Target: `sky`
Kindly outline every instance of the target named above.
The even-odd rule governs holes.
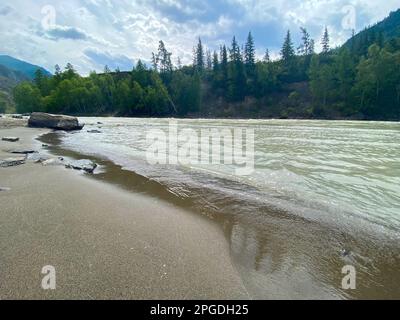
[[[217,50],[222,43],[229,45],[234,35],[243,45],[250,30],[255,40],[257,55],[260,59],[268,47],[272,58],[278,58],[280,48],[287,30],[291,31],[296,48],[300,40],[300,27],[306,27],[316,44],[317,52],[320,48],[320,41],[325,25],[329,30],[332,48],[341,44],[351,36],[353,28],[357,32],[367,26],[378,22],[400,7],[399,0],[239,0],[116,0],[94,0],[44,1],[2,0],[0,4],[0,54],[6,54],[44,67],[53,73],[55,64],[65,66],[69,61],[82,74],[88,74],[91,70],[102,71],[107,64],[110,69],[131,70],[139,58],[149,63],[152,52],[157,50],[159,40],[163,40],[175,63],[179,56],[184,65],[192,62],[192,50],[199,36],[209,50]]]

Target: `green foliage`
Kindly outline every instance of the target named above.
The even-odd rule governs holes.
[[[358,70],[354,90],[355,95],[359,103],[359,110],[369,118],[394,118],[400,116],[400,52],[391,53],[385,48],[381,49],[378,45],[374,44],[368,49],[368,55],[366,59],[362,59],[357,69]]]
[[[105,114],[122,115],[146,115],[163,116],[171,113],[173,109],[173,104],[166,86],[158,73],[153,70],[147,70],[143,63],[139,61],[137,67],[130,73],[117,72],[112,74],[106,66],[104,74],[97,74],[93,72],[87,77],[81,77],[69,63],[63,72],[58,67],[54,77],[48,78],[38,71],[32,83],[24,82],[15,87],[13,91],[18,113],[26,113],[36,111],[42,111],[56,113],[91,115]],[[195,82],[194,77],[185,81],[189,84]],[[161,70],[166,70],[162,61]]]
[[[194,113],[200,110],[201,95],[200,94],[200,78],[197,74],[192,80],[192,77],[181,72],[176,72],[173,77],[171,84],[171,96],[174,103],[177,108],[177,111],[180,116],[184,116],[190,113]]]
[[[42,111],[43,108],[40,91],[36,86],[28,82],[23,82],[14,89],[14,98],[16,105],[16,109],[18,113],[27,113],[35,111]]]
[[[311,60],[310,73],[310,87],[316,103],[325,106],[327,105],[328,101],[332,97],[335,86],[335,76],[334,65],[330,63],[324,63],[320,61],[320,56],[314,55]]]

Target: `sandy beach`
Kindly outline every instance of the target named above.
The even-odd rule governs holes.
[[[66,169],[62,166],[45,166],[28,160],[24,165],[0,169],[0,223],[0,299],[242,299],[250,298],[237,271],[232,263],[227,242],[221,229],[215,224],[203,217],[184,210],[162,200],[142,194],[129,192],[107,183],[91,179],[79,172]],[[13,125],[0,118],[0,137],[15,136],[20,138],[19,142],[0,141],[0,159],[14,157],[8,153],[12,148],[31,148],[40,151],[43,145],[34,138],[47,131],[43,129],[32,129],[20,126],[23,122]],[[41,286],[42,277],[41,270],[46,265],[54,266],[56,271],[56,290],[43,290]]]

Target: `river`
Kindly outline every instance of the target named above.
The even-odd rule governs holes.
[[[400,229],[400,124],[387,122],[318,121],[295,120],[147,119],[125,118],[80,118],[86,125],[84,130],[72,134],[64,133],[60,134],[62,148],[108,160],[128,171],[157,183],[174,197],[189,201],[192,209],[217,221],[224,229],[231,247],[232,257],[250,294],[256,298],[292,298],[296,299],[311,298],[400,298],[400,251],[399,247]],[[232,132],[233,145],[235,146],[235,128],[254,133],[253,149],[245,138],[239,141],[247,153],[247,164],[252,168],[245,174],[237,174],[237,169],[242,167],[233,160],[218,163],[195,161],[181,161],[158,164],[149,158],[149,148],[159,135],[168,147],[160,153],[168,160],[174,149],[168,148],[172,133],[178,135],[177,149],[182,148],[186,142],[178,136],[184,131],[191,137],[200,158],[210,140],[201,140],[202,131],[212,129],[216,132]],[[341,286],[344,265],[353,265],[357,271],[357,290],[344,290]],[[223,159],[225,153],[218,151]]]

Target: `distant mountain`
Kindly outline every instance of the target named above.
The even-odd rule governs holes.
[[[13,112],[14,107],[14,103],[12,95],[12,91],[15,86],[19,83],[23,81],[30,81],[30,78],[26,75],[19,71],[12,70],[3,65],[0,64],[0,113],[9,112]]]
[[[400,36],[400,9],[396,10],[398,11],[391,12],[389,16],[380,22],[372,26],[366,28],[362,31],[355,35],[346,42],[344,46],[348,48],[355,47],[356,53],[361,55],[365,54],[367,50],[370,45],[379,41],[383,43]]]
[[[4,78],[8,79],[10,83],[17,83],[23,81],[28,81],[31,79],[30,78],[21,72],[19,71],[12,70],[5,66],[0,64],[0,78]]]
[[[52,74],[45,69],[39,66],[34,65],[7,55],[0,55],[0,64],[13,71],[19,72],[25,76],[29,79],[33,79],[35,74],[36,70],[40,69],[46,75],[50,75]]]

